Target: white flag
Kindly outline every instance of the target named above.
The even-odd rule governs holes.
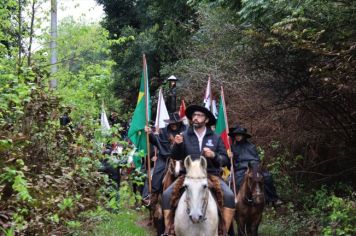
[[[101,129],[103,134],[107,134],[109,132],[110,128],[110,126],[105,112],[104,107],[105,106],[102,106],[101,119]]]
[[[165,103],[163,96],[162,89],[162,87],[159,91],[159,95],[157,107],[157,111],[155,123],[155,127],[158,128],[164,128],[166,125],[167,124],[163,121],[165,120],[169,120],[170,119],[169,116]]]
[[[215,117],[216,119],[218,116],[218,112],[215,98],[213,101],[212,99],[212,111],[211,111]]]
[[[209,76],[208,82],[205,93],[204,100],[204,106],[209,110],[210,110],[212,102],[211,91],[211,87],[210,78]]]

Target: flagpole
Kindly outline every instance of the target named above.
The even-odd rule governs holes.
[[[233,186],[233,190],[235,198],[235,204],[237,200],[237,194],[236,190],[235,177],[233,161],[233,155],[231,151],[230,137],[229,139],[228,137],[228,141],[229,149],[226,151],[228,151],[228,155],[230,159],[231,171],[231,175]],[[223,87],[221,86],[221,96],[223,101],[224,115],[226,127],[227,131],[229,131],[229,128],[227,118],[226,106],[224,94]]]
[[[163,97],[161,96],[162,90],[162,88],[160,88],[159,93],[158,107],[157,109],[156,120],[159,122],[156,122],[156,133],[160,132],[159,131],[160,124],[159,123],[160,119],[159,121],[161,109],[161,100]]]
[[[208,81],[209,85],[210,101],[210,110],[213,114],[213,106],[212,102],[213,102],[212,96],[211,81],[211,76],[209,73],[209,83]]]
[[[146,126],[148,127],[149,124],[148,119],[149,121],[148,108],[148,99],[149,99],[147,95],[148,95],[147,87],[148,83],[147,66],[145,54],[143,54],[143,62],[144,72],[143,74],[144,78],[145,104]],[[147,142],[146,141],[147,147],[147,162],[146,160],[147,166],[148,185],[148,193],[151,194],[151,188],[152,190],[151,183],[151,175],[150,156],[150,149],[149,138],[149,134],[150,133],[146,132],[146,136]]]

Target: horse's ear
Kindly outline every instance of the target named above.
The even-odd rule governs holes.
[[[187,170],[191,165],[192,161],[192,160],[190,155],[189,155],[185,158],[184,163],[184,165]]]
[[[200,158],[200,163],[201,167],[205,170],[207,169],[207,163],[206,159],[202,156]]]

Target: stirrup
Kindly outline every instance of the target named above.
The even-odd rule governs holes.
[[[144,206],[149,207],[151,203],[151,199],[150,195],[147,195],[146,197],[142,199],[142,202]]]

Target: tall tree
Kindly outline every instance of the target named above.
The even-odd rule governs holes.
[[[115,87],[117,96],[125,99],[128,107],[135,103],[135,92],[139,85],[140,63],[137,59],[145,52],[149,66],[149,74],[154,78],[151,82],[151,89],[156,90],[170,72],[161,71],[162,65],[167,64],[171,64],[178,60],[179,56],[179,48],[185,47],[185,42],[194,28],[190,26],[195,23],[195,11],[183,0],[169,0],[165,1],[161,0],[148,1],[140,0],[97,0],[97,2],[103,5],[106,15],[103,26],[109,30],[111,39],[133,36],[133,38],[122,44],[116,44],[112,46],[112,55],[117,64],[115,68]]]
[[[55,78],[57,70],[57,41],[56,43],[57,37],[57,0],[51,0],[51,31],[50,29],[51,39],[50,45],[51,53],[51,62],[50,60],[51,66],[51,72],[52,78],[50,81],[50,87],[54,89],[57,87],[57,79]]]

